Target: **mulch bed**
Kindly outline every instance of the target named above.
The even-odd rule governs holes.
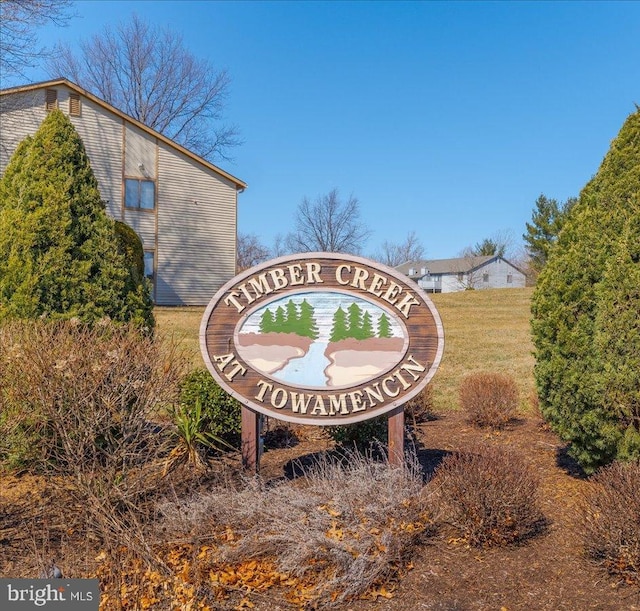
[[[471,548],[443,530],[418,552],[409,571],[388,588],[393,597],[376,600],[358,600],[342,607],[353,611],[404,610],[473,611],[477,610],[620,611],[640,611],[640,590],[617,580],[584,557],[575,524],[577,509],[582,492],[591,484],[567,454],[565,445],[536,418],[520,419],[501,432],[482,431],[467,424],[460,412],[449,412],[420,426],[416,434],[418,457],[427,475],[432,472],[447,453],[467,447],[480,440],[490,444],[508,446],[522,454],[535,470],[541,481],[543,508],[549,525],[544,533],[519,546],[489,549]],[[67,508],[68,524],[55,524],[63,513],[47,510],[55,501],[42,478],[27,475],[13,476],[0,476],[0,576],[31,577],[41,557],[52,557],[70,547],[89,545],[86,541],[74,541],[73,509]],[[296,461],[303,463],[331,445],[317,428],[298,442],[279,449],[269,449],[262,458],[261,473],[266,478],[294,477]],[[254,599],[255,609],[274,611],[293,608],[285,602],[266,597]],[[51,540],[47,534],[55,532],[57,539]]]

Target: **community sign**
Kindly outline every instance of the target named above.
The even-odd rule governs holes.
[[[394,409],[420,392],[434,375],[443,354],[444,340],[442,324],[436,308],[426,294],[412,281],[395,270],[360,257],[331,253],[310,253],[278,258],[244,271],[221,288],[208,305],[201,322],[200,345],[207,367],[218,383],[245,406],[268,416],[291,422],[321,425],[348,424],[381,415]]]

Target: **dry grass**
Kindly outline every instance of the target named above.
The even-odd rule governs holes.
[[[516,380],[521,398],[520,409],[527,413],[531,410],[528,400],[534,391],[532,346],[529,328],[531,288],[520,289],[467,291],[458,293],[430,295],[442,318],[445,334],[445,348],[443,360],[433,380],[433,403],[436,410],[454,410],[458,408],[458,391],[462,380],[466,375],[489,368],[493,371],[509,374]],[[158,328],[184,343],[185,350],[191,355],[194,366],[203,366],[198,340],[200,322],[204,311],[204,307],[178,308],[157,307],[155,311]]]
[[[531,409],[526,399],[531,396],[534,387],[533,376],[534,357],[529,328],[531,288],[520,289],[467,291],[458,293],[430,295],[442,318],[445,335],[445,350],[443,360],[433,380],[435,408],[441,410],[457,410],[458,392],[462,379],[468,374],[489,369],[511,375],[517,382],[521,399],[520,409],[527,412]]]
[[[193,367],[204,367],[204,362],[201,355],[199,344],[199,330],[201,321],[205,308],[201,307],[155,307],[154,312],[157,330],[164,336],[172,337],[174,341],[180,342],[181,346],[190,360]]]
[[[267,482],[258,478],[249,480],[239,489],[229,485],[177,502],[170,500],[160,509],[165,518],[160,525],[163,536],[170,535],[177,541],[197,542],[198,560],[192,567],[192,574],[209,576],[198,586],[203,594],[209,587],[218,599],[226,599],[243,580],[246,569],[260,567],[261,577],[259,581],[251,574],[252,585],[264,590],[277,586],[290,590],[286,598],[301,608],[329,608],[362,595],[397,575],[410,559],[416,546],[432,535],[435,529],[419,465],[411,462],[405,469],[391,469],[386,462],[376,463],[356,452],[348,452],[341,457],[325,455],[308,470],[300,481]],[[226,577],[232,570],[235,577],[230,580]]]

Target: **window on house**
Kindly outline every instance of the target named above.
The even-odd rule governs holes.
[[[415,274],[415,270],[414,268],[410,268],[409,271],[409,276],[413,276]]]
[[[155,255],[154,251],[144,251],[144,273],[145,277],[152,279],[154,278],[154,265]]]
[[[125,179],[125,207],[136,209],[153,210],[155,206],[155,182],[150,180],[130,179]]]
[[[69,96],[69,112],[70,116],[81,116],[81,108],[80,95],[72,91]]]
[[[58,108],[57,94],[57,90],[53,89],[45,89],[45,111],[49,112],[57,108]]]
[[[483,276],[483,282],[485,283],[489,282],[489,275],[488,273],[484,273]]]
[[[508,274],[506,280],[507,283],[512,283],[513,279],[513,278],[512,274]]]
[[[464,273],[462,272],[458,272],[457,277],[458,281],[463,281],[464,277]]]

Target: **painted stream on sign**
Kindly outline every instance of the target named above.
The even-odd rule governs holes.
[[[330,360],[323,354],[327,346],[327,342],[321,342],[315,341],[310,347],[306,355],[301,357],[292,359],[284,368],[271,375],[273,377],[290,385],[299,385],[303,387],[327,387],[327,378],[324,373],[325,368],[330,364]]]

